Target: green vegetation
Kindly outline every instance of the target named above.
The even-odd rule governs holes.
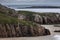
[[[35,27],[36,25],[36,23],[29,21],[27,21],[23,20],[25,21],[19,20],[19,24],[27,26],[31,26]]]
[[[16,11],[13,9],[8,8],[4,6],[0,5],[0,24],[18,24],[19,21],[19,24],[29,26],[34,26],[35,24],[35,23],[28,21],[22,20],[18,20],[18,15],[17,11]],[[26,16],[30,16],[30,18],[32,18],[32,14],[28,12]],[[26,14],[24,13],[23,13],[24,15]],[[21,13],[22,13],[22,12],[21,11]]]
[[[41,16],[52,16],[50,17],[55,16],[57,15],[55,14],[59,14],[59,13],[47,12],[45,12],[41,13],[37,12],[25,11],[18,11],[19,14],[28,15],[29,16],[35,14],[37,14]]]
[[[6,16],[6,15],[0,13],[0,23],[17,23],[18,21],[18,19],[10,16]]]
[[[7,7],[0,4],[0,23],[4,23],[2,24],[6,23],[4,24],[8,23],[11,24],[18,23],[18,17],[17,19],[18,16],[17,11],[16,11],[13,9]]]
[[[19,14],[27,15],[28,14],[35,14],[36,12],[24,11],[18,11]]]

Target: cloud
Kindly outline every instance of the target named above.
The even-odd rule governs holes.
[[[18,2],[16,3],[21,2],[42,2],[53,1],[51,0],[12,0],[14,1],[10,0],[0,0],[0,2]]]
[[[16,3],[14,4],[21,3],[42,3],[46,0],[12,0],[14,1],[10,0],[0,0],[0,3]]]
[[[26,1],[24,2],[31,1],[37,1],[35,0],[12,0],[14,1],[10,0],[0,0],[0,2],[17,2]]]
[[[7,4],[46,4],[50,5],[48,4],[53,5],[51,4],[56,5],[56,4],[59,5],[60,4],[60,0],[0,0],[0,3]]]

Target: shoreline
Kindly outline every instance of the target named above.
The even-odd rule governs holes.
[[[37,12],[41,13],[40,12],[42,13],[43,12],[49,12],[60,13],[60,9],[58,8],[36,8],[38,9],[34,8],[29,8],[31,9],[27,8],[29,9],[15,9],[16,11],[20,11],[18,10],[23,11],[28,11]]]

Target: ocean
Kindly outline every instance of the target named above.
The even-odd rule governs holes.
[[[25,8],[27,7],[31,7],[33,5],[7,5],[7,7],[14,9],[17,11],[21,10],[22,11],[27,11],[38,12],[53,12],[60,13],[60,8]],[[37,5],[36,4],[36,6],[37,6]]]
[[[60,13],[60,8],[29,8],[31,9],[28,8],[26,9],[15,9],[16,11],[20,11],[18,10],[23,11],[27,11],[38,12],[49,12]]]

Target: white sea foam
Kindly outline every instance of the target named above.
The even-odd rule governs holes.
[[[34,8],[35,9],[30,8],[32,9],[14,9],[18,11],[18,10],[27,11],[39,12],[53,12],[60,13],[60,9],[58,8],[36,8],[38,9]]]

